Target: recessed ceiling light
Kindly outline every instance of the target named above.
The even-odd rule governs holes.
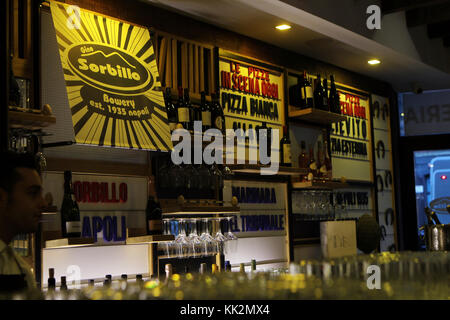
[[[281,30],[287,30],[291,28],[291,26],[284,24],[276,26],[276,29]]]
[[[381,61],[377,59],[372,59],[368,61],[368,64],[372,65],[376,65],[381,63]]]

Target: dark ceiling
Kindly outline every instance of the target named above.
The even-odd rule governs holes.
[[[407,23],[408,28],[426,25],[428,37],[431,39],[441,38],[444,46],[450,47],[450,0],[382,0],[382,12],[386,14],[405,10]]]

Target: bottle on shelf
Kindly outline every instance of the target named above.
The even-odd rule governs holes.
[[[143,278],[141,274],[137,274],[136,277],[136,281],[138,284],[142,284],[143,282]]]
[[[166,264],[165,267],[165,271],[166,275],[165,282],[166,283],[169,281],[172,276],[173,269],[172,264]]]
[[[317,173],[317,165],[316,161],[314,157],[314,153],[313,148],[311,145],[309,148],[309,158],[308,173],[307,180],[309,181],[313,181],[314,178]]]
[[[330,78],[330,82],[329,101],[330,111],[339,114],[341,114],[340,100],[339,93],[337,92],[333,75],[331,75]]]
[[[20,107],[21,95],[20,88],[18,83],[14,75],[13,68],[13,56],[11,53],[10,58],[10,64],[9,85],[9,105],[12,106],[16,107]]]
[[[320,74],[318,74],[317,77],[316,81],[315,79],[314,98],[314,108],[322,110],[323,108],[323,87],[322,87]]]
[[[251,270],[252,272],[256,272],[256,261],[257,260],[253,259],[251,261]]]
[[[198,120],[198,115],[197,108],[193,106],[190,100],[189,90],[188,88],[184,88],[184,104],[187,109],[188,109],[189,115],[189,119],[188,130],[193,130],[194,128],[194,121]]]
[[[301,100],[302,98],[301,107],[302,109],[311,108],[313,108],[313,104],[314,98],[313,91],[310,83],[307,77],[306,70],[305,72],[304,70],[303,75],[301,90]]]
[[[271,157],[271,148],[272,130],[269,126],[268,128],[266,122],[262,122],[262,126],[260,126],[258,130],[266,130],[265,133],[262,131],[259,143],[261,143],[261,139],[262,141],[266,141],[267,145],[267,156],[270,157]],[[258,135],[259,137],[259,133],[258,131]]]
[[[179,96],[177,104],[177,108],[178,122],[182,125],[184,129],[189,130],[190,128],[190,113],[189,108],[185,103],[184,99],[183,98],[183,90],[180,86],[178,89],[178,96]]]
[[[240,271],[238,272],[242,273],[245,273],[245,264],[244,263],[240,263]]]
[[[326,169],[325,162],[322,145],[321,141],[318,141],[317,145],[317,165],[318,171],[317,176],[320,178],[324,178],[326,175]]]
[[[128,279],[128,278],[127,274],[122,274],[121,277],[122,280],[127,281]]]
[[[207,264],[205,263],[201,263],[200,266],[200,271],[199,269],[200,274],[205,274],[207,271]]]
[[[325,111],[330,111],[330,108],[328,98],[328,87],[327,80],[325,77],[323,80],[323,104],[322,104],[324,112]]]
[[[280,164],[283,166],[291,167],[292,166],[291,153],[291,143],[289,137],[288,131],[286,126],[283,126],[283,136],[280,142],[280,147],[281,155]]]
[[[211,110],[210,105],[206,100],[206,94],[203,90],[203,92],[201,92],[201,107],[200,105],[201,110],[201,114],[202,128],[203,132],[211,128]]]
[[[94,279],[90,279],[88,282],[88,286],[90,287],[94,287],[95,285],[95,280]]]
[[[325,169],[326,171],[325,178],[329,180],[332,180],[332,161],[330,157],[329,146],[328,148],[328,143],[327,139],[324,139],[324,152],[323,150],[324,155]]]
[[[54,276],[54,268],[49,268],[49,272],[48,285],[47,284],[48,291],[54,291],[56,287],[56,280]]]
[[[225,261],[225,265],[224,270],[226,272],[231,271],[231,265],[230,261],[226,260],[228,261]]]
[[[154,196],[149,196],[148,199],[146,209],[146,230],[148,235],[158,235],[162,234],[162,210],[160,206],[159,202],[157,202]]]
[[[219,130],[223,133],[224,133],[225,129],[225,120],[223,110],[219,102],[219,97],[217,94],[213,93],[214,94],[211,94],[212,99],[211,110],[212,127]]]
[[[302,140],[300,144],[301,148],[300,153],[298,159],[298,167],[301,168],[305,169],[309,168],[309,157],[307,152],[306,151],[306,144],[304,140]],[[302,175],[300,178],[302,182],[308,181],[307,180],[307,175]]]
[[[110,286],[112,282],[112,276],[109,274],[105,276],[104,285],[105,286]]]
[[[176,129],[176,126],[178,122],[177,110],[174,104],[172,103],[171,90],[168,86],[165,92],[165,103],[169,126],[171,132]]]
[[[80,237],[81,233],[80,211],[77,203],[75,197],[72,186],[72,175],[71,171],[64,171],[64,194],[63,201],[61,207],[61,225],[62,235],[64,238],[73,237]]]
[[[66,291],[68,290],[66,281],[66,277],[65,276],[61,276],[60,291]]]
[[[217,265],[216,264],[212,264],[212,274],[218,273],[217,272]]]

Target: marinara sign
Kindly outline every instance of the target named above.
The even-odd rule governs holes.
[[[265,122],[268,127],[276,128],[280,129],[284,121],[283,78],[281,73],[248,61],[242,61],[230,59],[226,56],[221,56],[219,60],[219,69],[221,104],[224,109],[226,124],[226,129],[236,129],[240,128],[246,130],[260,126]]]
[[[71,112],[76,143],[103,146],[120,147],[136,149],[168,151],[172,149],[172,145],[165,106],[151,38],[147,29],[131,25],[57,2],[51,2],[51,8]]]

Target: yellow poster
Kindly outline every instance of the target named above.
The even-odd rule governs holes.
[[[149,150],[168,151],[172,149],[171,137],[167,117],[154,51],[149,31],[144,28],[132,25],[72,6],[51,1],[51,10],[68,96],[76,142],[83,144]]]

